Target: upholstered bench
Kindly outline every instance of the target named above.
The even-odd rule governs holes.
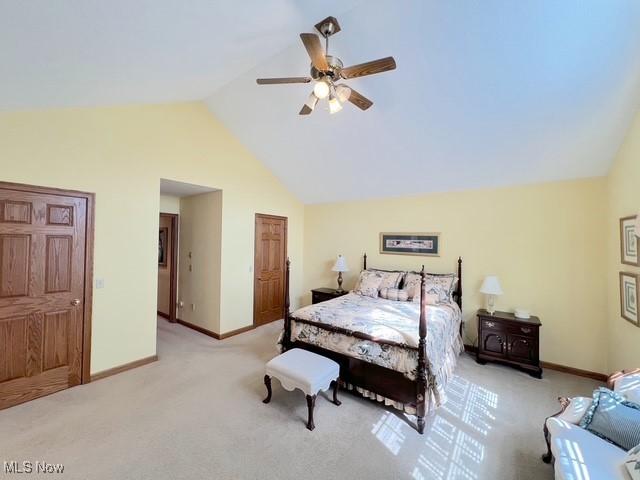
[[[316,397],[319,391],[327,391],[333,383],[333,403],[338,406],[342,403],[337,399],[337,394],[339,382],[339,366],[335,361],[305,350],[294,348],[272,359],[266,364],[264,380],[267,390],[267,396],[262,402],[266,404],[270,402],[272,395],[271,378],[277,378],[286,390],[291,391],[297,388],[305,393],[308,407],[308,417],[307,428],[312,431],[315,427],[313,416]]]

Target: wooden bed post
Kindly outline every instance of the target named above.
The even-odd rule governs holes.
[[[426,286],[425,277],[425,270],[423,264],[421,272],[420,303],[419,335],[418,352],[417,388],[416,403],[417,429],[420,434],[424,434],[426,406],[426,400],[425,396],[427,388],[426,355],[426,345],[427,325],[426,314],[427,300],[425,290]]]
[[[363,270],[367,270],[367,256],[366,251],[363,256]]]
[[[290,346],[291,340],[291,330],[290,307],[290,260],[288,257],[286,261],[285,278],[285,289],[284,312],[284,331],[282,343],[282,348],[283,352],[288,350]]]
[[[462,257],[459,257],[458,262],[457,275],[458,279],[456,295],[457,296],[456,300],[461,310],[462,308]]]

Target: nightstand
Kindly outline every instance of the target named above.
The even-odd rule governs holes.
[[[538,317],[532,316],[527,319],[516,318],[513,313],[495,311],[492,315],[483,309],[477,311],[478,321],[478,337],[477,362],[482,365],[488,361],[495,361],[523,369],[536,378],[542,378],[542,370],[539,358],[539,330],[542,325]]]
[[[311,290],[312,294],[312,303],[315,304],[335,298],[342,296],[348,293],[347,291],[339,292],[335,289],[329,288],[318,288]]]

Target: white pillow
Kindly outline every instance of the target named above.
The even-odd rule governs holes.
[[[622,377],[617,380],[614,385],[614,391],[619,394],[625,397],[629,401],[640,404],[640,373]]]
[[[640,444],[629,451],[625,460],[625,466],[630,476],[631,480],[640,480]]]

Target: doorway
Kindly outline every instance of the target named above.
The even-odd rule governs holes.
[[[176,323],[177,294],[178,254],[178,244],[179,214],[160,213],[159,218],[158,268],[158,285],[157,314],[173,323]]]
[[[287,254],[287,218],[273,215],[256,214],[255,221],[255,247],[254,270],[254,326],[260,326],[283,318],[284,314],[285,292],[285,265]]]
[[[0,182],[0,409],[9,407],[90,381],[90,365],[94,208],[94,194]]]

